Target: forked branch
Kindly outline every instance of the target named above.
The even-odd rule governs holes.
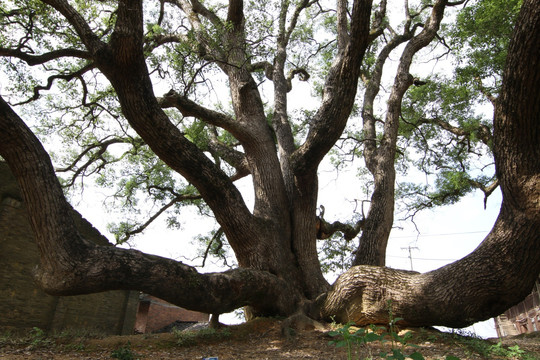
[[[286,315],[292,313],[299,303],[299,295],[289,282],[267,272],[247,269],[238,269],[220,273],[200,274],[192,267],[174,260],[146,254],[138,251],[91,244],[81,237],[70,214],[72,210],[64,196],[49,157],[37,138],[5,101],[0,96],[0,154],[8,163],[19,183],[40,252],[40,266],[34,273],[36,280],[47,293],[54,295],[78,295],[118,289],[143,291],[183,307],[208,313],[225,313],[243,306],[251,305],[264,312]],[[169,286],[161,281],[164,277],[180,286]]]

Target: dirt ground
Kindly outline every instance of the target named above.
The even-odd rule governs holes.
[[[0,359],[56,359],[60,360],[77,359],[191,359],[202,359],[216,356],[219,360],[288,359],[347,359],[347,351],[345,347],[337,348],[329,343],[333,338],[328,335],[329,327],[318,330],[306,325],[301,325],[293,329],[283,326],[283,322],[275,319],[258,319],[245,324],[225,327],[217,331],[210,330],[186,333],[151,334],[124,336],[113,336],[100,338],[88,337],[29,338],[27,342],[4,338],[0,343]],[[443,333],[434,329],[408,329],[412,334],[411,342],[415,346],[398,347],[405,356],[416,351],[422,354],[425,359],[445,359],[451,354],[459,359],[519,359],[506,352],[503,357],[489,350],[499,340],[494,340],[490,342],[476,338]],[[520,350],[528,351],[521,359],[540,359],[540,333],[505,339],[504,346],[518,345]],[[383,343],[377,342],[353,348],[353,359],[380,359],[379,352],[384,351],[391,351],[391,341]]]

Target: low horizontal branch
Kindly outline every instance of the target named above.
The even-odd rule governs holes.
[[[219,273],[199,273],[192,267],[175,260],[147,254],[136,250],[86,244],[80,247],[78,255],[70,258],[68,267],[56,260],[54,264],[44,264],[34,272],[35,279],[47,293],[60,296],[85,294],[111,290],[138,290],[155,296],[174,304],[191,310],[217,314],[229,312],[244,306],[255,306],[263,311],[267,309],[269,313],[289,314],[297,306],[298,298],[294,296],[295,292],[287,282],[267,272],[250,269],[235,269]],[[49,271],[54,268],[54,272]]]
[[[345,240],[349,241],[355,238],[363,228],[365,221],[364,219],[359,220],[354,224],[347,224],[336,221],[332,223],[327,222],[321,217],[317,217],[317,221],[316,225],[317,231],[317,239],[323,240],[329,238],[336,233],[339,232],[343,233]]]

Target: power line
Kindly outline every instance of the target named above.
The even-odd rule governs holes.
[[[466,232],[452,233],[432,234],[421,234],[415,235],[395,236],[390,236],[391,239],[406,238],[428,237],[435,236],[443,236],[460,235],[469,234],[486,233],[490,231],[491,230],[486,230],[484,231],[476,231]]]
[[[444,259],[426,258],[415,258],[417,257],[413,258],[416,260],[431,261],[455,261],[458,259]],[[406,256],[399,256],[387,255],[387,257],[396,258],[407,259],[410,257]]]
[[[400,249],[404,250],[408,250],[409,254],[410,265],[411,267],[411,271],[413,271],[412,251],[413,249],[418,250],[420,249],[417,247],[411,247],[410,245],[407,247],[403,247]]]

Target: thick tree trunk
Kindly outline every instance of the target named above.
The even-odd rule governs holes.
[[[34,274],[39,285],[48,293],[55,295],[77,295],[119,289],[144,291],[186,308],[211,313],[224,313],[243,306],[253,306],[259,314],[289,315],[298,310],[304,300],[294,283],[274,275],[269,272],[251,269],[238,269],[220,273],[200,274],[192,267],[177,261],[130,250],[92,244],[80,237],[70,214],[71,208],[64,197],[49,157],[35,136],[0,96],[0,154],[7,162],[18,181],[40,253],[40,264]]]
[[[430,17],[419,34],[413,37],[413,32],[409,23],[402,36],[397,36],[382,50],[365,94],[363,111],[365,140],[364,156],[368,170],[372,173],[374,181],[374,191],[371,198],[370,210],[367,216],[353,264],[358,265],[369,265],[384,266],[386,259],[386,249],[389,237],[394,221],[395,183],[395,170],[394,166],[402,100],[405,93],[413,83],[413,77],[409,73],[414,55],[423,48],[430,44],[435,37],[442,21],[447,1],[443,0],[437,0],[434,5]],[[383,65],[391,50],[410,38],[402,53],[392,89],[388,102],[388,108],[384,123],[384,129],[379,146],[377,146],[375,119],[373,115],[373,105],[380,86]]]
[[[322,313],[324,319],[333,316],[342,322],[353,321],[361,325],[373,323],[388,323],[388,310],[390,301],[394,316],[403,318],[402,324],[418,326],[441,325],[452,327],[462,327],[498,315],[527,296],[530,292],[540,270],[538,255],[540,251],[540,226],[536,218],[536,224],[531,224],[531,217],[503,208],[499,220],[490,234],[478,248],[470,255],[461,260],[437,270],[423,274],[381,267],[363,266],[354,267],[340,277],[334,285],[327,298]]]
[[[497,315],[523,299],[530,291],[540,271],[540,138],[540,50],[540,9],[533,0],[525,0],[510,47],[501,95],[497,103],[495,115],[494,144],[497,173],[503,194],[503,201],[500,214],[491,232],[477,249],[467,257],[434,271],[422,274],[386,268],[357,265],[342,275],[333,286],[323,304],[321,315],[326,318],[334,316],[340,321],[354,321],[358,324],[387,323],[389,301],[394,315],[403,318],[402,323],[412,325],[443,325],[453,327],[462,327]]]
[[[277,155],[273,135],[267,125],[262,103],[251,74],[244,66],[245,55],[242,47],[229,47],[238,50],[222,68],[229,77],[236,117],[219,116],[200,107],[196,109],[206,122],[229,131],[242,143],[255,190],[255,210],[251,212],[229,177],[171,123],[154,96],[143,52],[143,10],[140,0],[119,1],[115,28],[109,43],[103,43],[92,31],[81,16],[65,1],[45,0],[68,20],[94,58],[94,62],[115,88],[124,114],[133,128],[161,159],[195,186],[213,211],[243,268],[217,274],[200,274],[191,267],[172,260],[112,247],[99,247],[88,243],[77,233],[49,158],[37,139],[5,102],[0,97],[0,151],[19,181],[41,254],[41,265],[35,276],[46,291],[59,295],[71,295],[115,289],[134,289],[147,292],[186,308],[213,313],[227,312],[242,306],[251,306],[256,314],[289,315],[302,310],[313,316],[327,318],[335,314],[338,320],[356,320],[359,324],[387,321],[387,301],[392,300],[393,312],[410,324],[460,326],[497,314],[523,297],[540,271],[539,167],[538,70],[538,11],[531,0],[527,0],[511,50],[505,82],[495,121],[495,154],[504,200],[499,220],[482,245],[470,256],[434,272],[418,274],[379,267],[357,266],[343,275],[326,295],[315,314],[309,303],[328,288],[318,266],[315,241],[316,170],[321,160],[341,135],[353,106],[361,63],[369,40],[370,0],[356,0],[350,13],[346,1],[338,1],[338,53],[325,84],[323,100],[303,145],[295,150],[281,134],[284,160]],[[434,17],[411,43],[401,62],[403,68],[396,81],[379,155],[382,159],[376,169],[382,177],[381,190],[388,193],[394,178],[384,172],[393,161],[388,151],[395,145],[400,98],[412,81],[407,69],[416,50],[432,38],[446,1],[439,0],[433,8]],[[228,18],[234,26],[223,42],[243,40],[243,15],[241,1],[230,1]],[[196,22],[197,12],[191,9],[189,19]],[[372,257],[380,258],[383,252],[380,248]],[[280,115],[287,116],[285,102]]]

